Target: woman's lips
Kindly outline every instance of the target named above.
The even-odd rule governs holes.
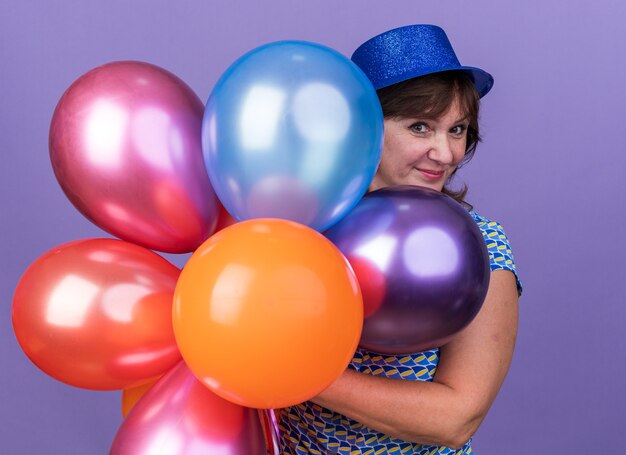
[[[418,169],[419,172],[427,179],[433,181],[439,180],[443,177],[444,173],[444,171],[439,171],[424,169]]]

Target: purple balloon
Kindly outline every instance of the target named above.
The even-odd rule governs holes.
[[[365,317],[360,346],[368,350],[385,354],[408,354],[443,345],[470,323],[479,311],[487,292],[490,275],[490,265],[486,245],[480,230],[467,210],[450,197],[431,189],[413,186],[396,186],[368,193],[348,215],[325,234],[342,251],[353,267],[362,289],[365,309]]]
[[[216,454],[243,455],[266,455],[266,448],[258,411],[231,403],[216,395],[196,379],[185,364],[182,362],[173,369],[148,390],[132,409],[118,431],[109,455],[193,455]]]
[[[192,252],[215,231],[219,204],[204,167],[201,146],[201,123],[204,107],[197,95],[180,79],[166,70],[144,62],[126,61],[109,63],[91,70],[76,80],[63,95],[56,108],[51,122],[49,140],[50,155],[54,172],[65,194],[80,212],[101,228],[121,239],[155,250],[173,253]]]

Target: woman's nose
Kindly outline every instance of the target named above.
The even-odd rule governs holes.
[[[447,165],[453,163],[454,156],[451,144],[447,134],[436,134],[433,138],[428,154],[428,157],[432,160],[440,164]]]

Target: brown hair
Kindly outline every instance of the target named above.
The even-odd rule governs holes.
[[[435,119],[445,114],[455,100],[459,100],[461,112],[465,114],[469,122],[467,133],[467,143],[464,157],[457,169],[469,161],[474,154],[477,145],[480,140],[478,120],[479,108],[479,96],[471,79],[468,75],[460,71],[447,71],[422,76],[388,86],[378,90],[378,95],[385,118],[420,118]],[[468,189],[465,184],[459,191],[451,190],[444,185],[442,192],[453,198],[458,202],[471,209],[472,205],[464,200]]]

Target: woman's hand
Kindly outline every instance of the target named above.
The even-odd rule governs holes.
[[[515,278],[511,271],[500,270],[492,272],[489,289],[482,308],[472,323],[447,344],[440,348],[440,359],[433,382],[401,380],[369,375],[348,370],[334,383],[311,401],[355,420],[379,432],[408,441],[432,445],[442,445],[454,448],[462,447],[475,432],[486,415],[498,392],[509,369],[517,332],[518,316],[518,297]]]

